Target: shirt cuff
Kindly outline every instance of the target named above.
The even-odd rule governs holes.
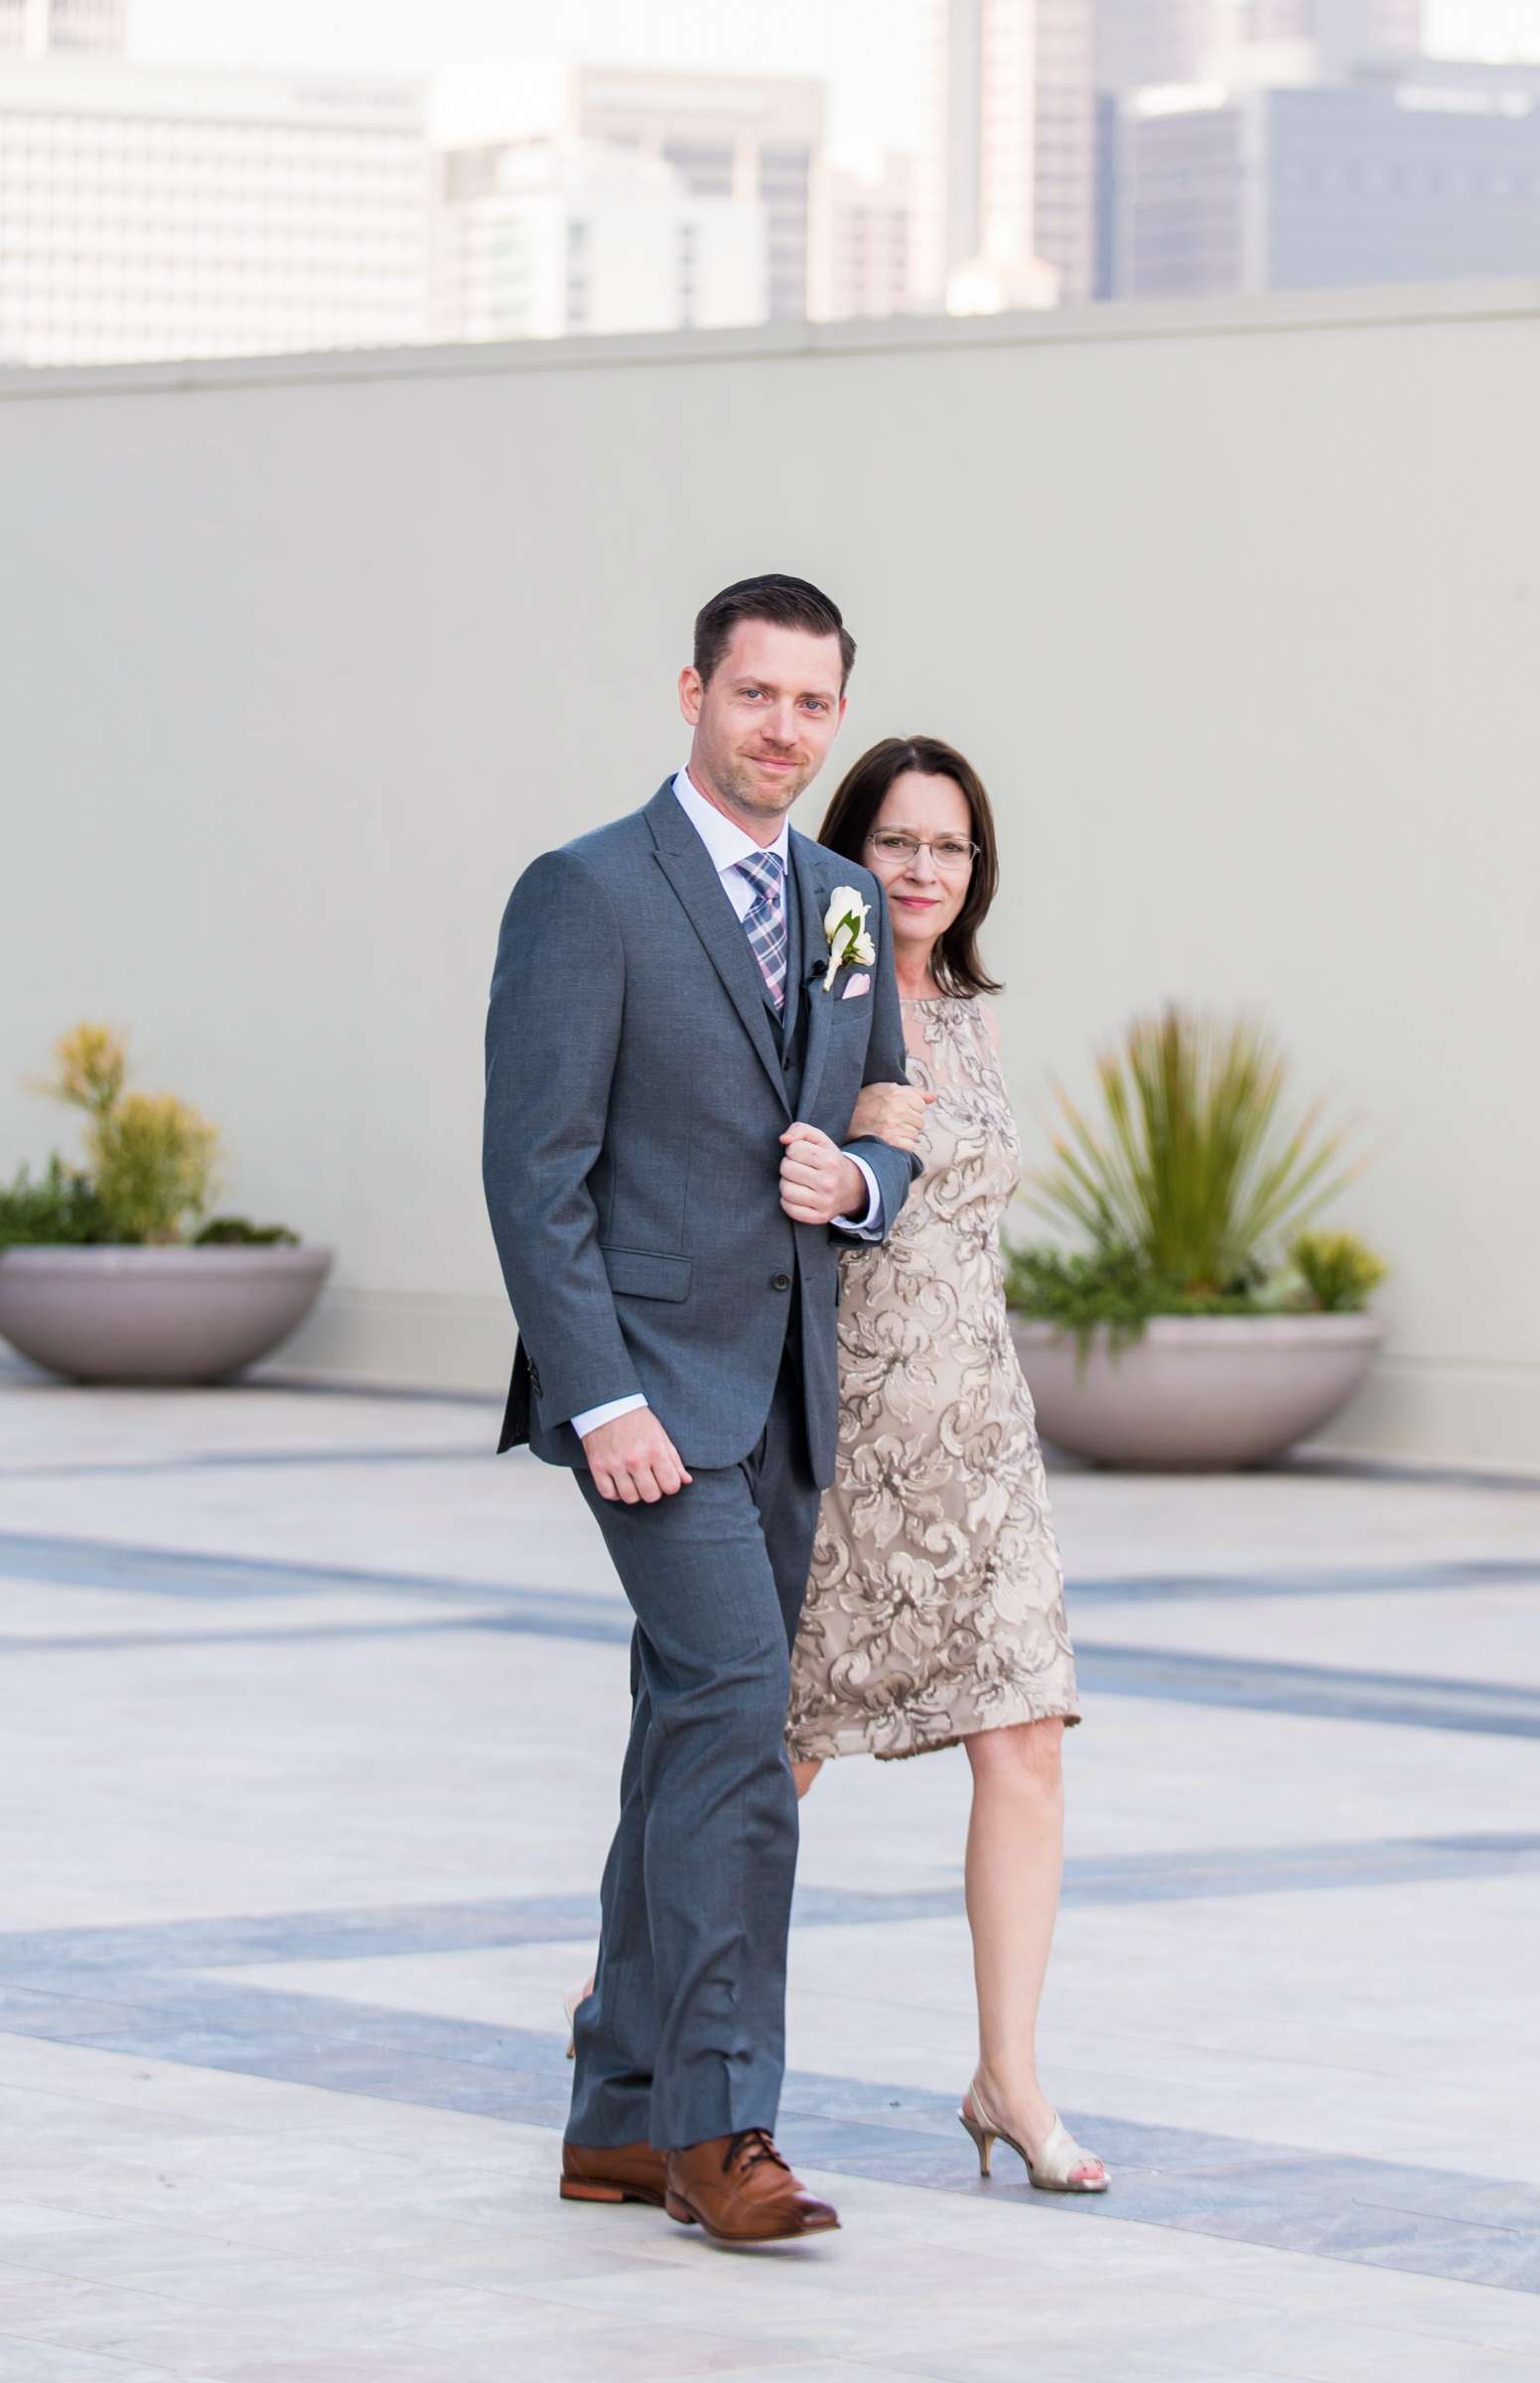
[[[594,1430],[626,1413],[648,1405],[645,1397],[638,1393],[606,1403],[592,1410],[586,1410],[570,1418],[571,1426],[581,1439]]]
[[[843,1153],[859,1170],[867,1186],[869,1196],[866,1212],[860,1220],[845,1216],[833,1218],[832,1223],[835,1228],[862,1238],[881,1239],[883,1216],[881,1193],[874,1171],[867,1162],[855,1153],[847,1150]]]

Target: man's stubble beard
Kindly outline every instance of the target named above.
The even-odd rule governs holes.
[[[733,762],[723,770],[719,790],[749,816],[766,820],[779,820],[786,816],[817,773],[818,762],[810,763],[797,770],[779,801],[766,801],[750,765]]]

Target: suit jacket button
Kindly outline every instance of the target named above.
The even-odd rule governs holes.
[[[770,1279],[770,1288],[777,1292],[785,1292],[790,1290],[792,1279],[788,1274],[778,1273]]]

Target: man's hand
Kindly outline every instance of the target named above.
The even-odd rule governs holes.
[[[867,1182],[860,1170],[828,1136],[809,1124],[797,1122],[781,1135],[780,1201],[783,1211],[795,1222],[826,1225],[840,1215],[863,1216],[870,1202]]]
[[[592,1430],[582,1442],[596,1487],[604,1498],[631,1504],[639,1502],[654,1503],[693,1481],[653,1410],[640,1406]]]
[[[910,1154],[916,1152],[927,1108],[938,1096],[935,1092],[906,1083],[882,1083],[865,1086],[859,1094],[849,1130],[849,1139],[855,1140],[866,1137],[880,1139],[895,1148]]]

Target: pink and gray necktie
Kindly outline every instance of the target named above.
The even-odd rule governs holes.
[[[787,940],[782,902],[783,861],[778,854],[765,851],[733,864],[754,890],[755,901],[742,922],[777,1016],[783,1012],[787,961]]]

